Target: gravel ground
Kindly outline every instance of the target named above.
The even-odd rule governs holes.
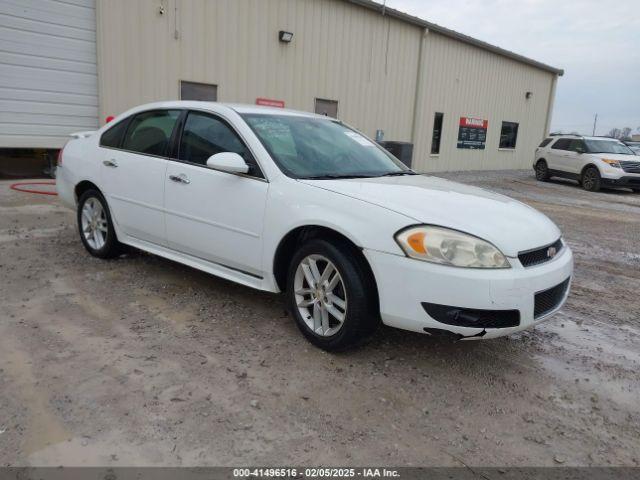
[[[74,214],[58,205],[56,198],[16,192],[0,183],[0,465],[326,465],[461,466],[640,465],[640,299],[640,195],[624,191],[590,194],[567,182],[538,183],[528,172],[447,173],[446,177],[496,190],[528,203],[557,221],[575,254],[576,268],[572,293],[564,310],[536,329],[497,340],[453,343],[382,327],[366,346],[347,354],[329,355],[307,344],[285,312],[280,296],[257,292],[139,251],[110,262],[89,257],[77,237]]]

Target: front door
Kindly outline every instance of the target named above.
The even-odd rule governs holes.
[[[170,161],[165,178],[165,202],[168,245],[173,249],[254,276],[261,276],[262,240],[265,205],[269,185],[263,177],[248,148],[227,122],[212,114],[194,111],[189,113],[185,121],[179,148],[179,161]],[[240,154],[251,167],[248,175],[231,174],[206,167],[206,161],[212,155],[221,152],[234,152]]]
[[[165,177],[168,162],[167,157],[171,135],[180,114],[180,110],[155,110],[137,114],[129,123],[125,134],[119,148],[102,148],[102,157],[101,174],[104,191],[114,219],[121,231],[128,236],[160,245],[166,245],[166,235],[163,212]]]

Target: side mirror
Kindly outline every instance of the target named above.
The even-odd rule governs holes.
[[[578,154],[582,154],[586,152],[585,151],[584,147],[580,146],[579,146],[578,147],[577,146],[575,150]]]
[[[250,170],[244,159],[239,154],[232,152],[220,152],[222,153],[215,154],[208,158],[206,163],[207,167],[218,170],[231,173],[239,173],[246,174]]]

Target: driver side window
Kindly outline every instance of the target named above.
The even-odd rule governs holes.
[[[205,166],[209,157],[215,154],[225,152],[231,152],[239,154],[246,161],[250,168],[249,175],[263,178],[261,171],[247,147],[234,131],[223,121],[213,116],[198,112],[189,112],[184,127],[180,143],[179,156],[180,160]]]

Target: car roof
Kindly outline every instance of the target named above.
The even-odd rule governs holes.
[[[599,136],[587,136],[572,134],[557,134],[555,135],[550,135],[549,139],[550,138],[556,139],[563,138],[576,138],[588,140],[600,140],[607,141],[620,142],[620,140],[611,137]]]
[[[188,101],[182,100],[180,101],[167,101],[150,103],[138,106],[130,110],[129,113],[147,110],[173,108],[187,108],[205,110],[209,110],[213,112],[219,112],[222,110],[229,109],[241,114],[272,114],[325,119],[331,120],[333,118],[313,113],[289,109],[274,107],[256,105],[233,103],[198,101]]]

